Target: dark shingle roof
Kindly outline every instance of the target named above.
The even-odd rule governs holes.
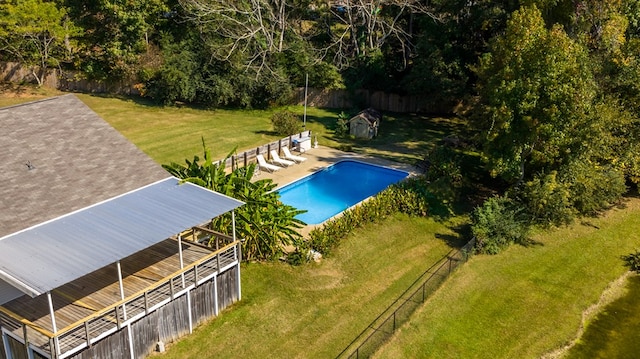
[[[49,99],[0,109],[0,126],[2,133],[0,140],[0,238],[12,233],[127,192],[168,177],[168,173],[96,114],[74,95],[66,95]]]

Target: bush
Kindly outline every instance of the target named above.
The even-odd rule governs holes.
[[[484,202],[482,206],[477,208],[472,215],[472,232],[476,239],[476,248],[479,252],[489,254],[496,254],[498,253],[513,243],[525,243],[528,239],[528,233],[529,227],[521,216],[522,210],[518,208],[519,204],[506,197],[493,197]]]
[[[349,133],[349,126],[348,128],[349,120],[348,115],[343,112],[341,112],[338,116],[336,122],[334,133],[336,137],[346,137]]]
[[[283,136],[287,136],[295,134],[300,132],[301,128],[301,122],[297,115],[289,111],[284,111],[280,112],[277,112],[272,115],[271,120],[275,132],[279,135]]]
[[[636,249],[637,250],[633,253],[624,256],[621,258],[625,261],[625,265],[631,270],[637,272],[635,273],[640,273],[640,250]]]
[[[340,217],[327,221],[322,227],[313,229],[310,233],[310,247],[324,255],[329,254],[331,250],[337,246],[341,240],[355,229],[369,223],[381,220],[394,213],[403,213],[415,216],[427,216],[428,210],[426,187],[426,182],[423,177],[415,177],[391,186],[366,202],[344,212]]]
[[[608,166],[601,166],[592,164],[587,162],[575,161],[565,168],[562,176],[566,182],[570,182],[570,189],[572,204],[578,214],[585,215],[594,215],[603,210],[618,202],[627,189],[625,183],[624,174]]]
[[[569,186],[558,179],[558,175],[555,170],[548,174],[542,174],[536,175],[534,179],[526,183],[522,189],[521,193],[523,202],[532,221],[543,226],[547,226],[554,225],[558,226],[571,223],[576,218],[577,213],[573,205],[572,194]]]

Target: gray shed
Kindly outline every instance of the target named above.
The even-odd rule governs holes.
[[[377,136],[378,130],[379,125],[382,118],[382,114],[378,111],[372,108],[367,108],[356,115],[349,120],[350,135],[352,135],[358,138],[365,138],[370,139]]]

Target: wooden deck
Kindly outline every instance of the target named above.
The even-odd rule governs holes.
[[[60,330],[120,301],[121,297],[116,263],[91,273],[72,282],[55,289],[51,292],[57,329]],[[144,290],[166,277],[181,269],[180,264],[178,242],[172,239],[168,239],[160,243],[124,259],[120,262],[122,271],[124,292],[125,297],[129,296]],[[3,305],[8,310],[48,331],[53,332],[52,324],[46,294],[32,299],[25,295]],[[185,267],[212,253],[211,249],[189,242],[182,241],[183,262]]]

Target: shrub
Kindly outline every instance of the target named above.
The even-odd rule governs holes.
[[[334,132],[336,137],[346,137],[349,133],[349,127],[348,129],[349,120],[348,115],[343,112],[341,112],[338,116],[336,122],[336,124]]]
[[[572,194],[569,186],[558,179],[558,175],[555,170],[548,174],[542,174],[536,175],[534,179],[526,183],[522,189],[521,193],[523,202],[532,221],[543,226],[556,225],[556,226],[568,224],[574,220],[577,214],[571,198]]]
[[[301,131],[301,122],[297,115],[289,111],[283,111],[281,112],[277,112],[272,115],[271,120],[275,132],[279,135],[283,136],[287,136],[295,134]]]
[[[355,229],[369,223],[378,221],[394,213],[403,213],[415,216],[427,216],[428,210],[426,187],[426,182],[423,177],[415,177],[391,186],[369,200],[344,212],[340,217],[327,221],[322,227],[313,229],[309,234],[311,247],[325,256],[338,245],[340,241]]]
[[[482,206],[477,208],[472,214],[472,232],[476,239],[476,248],[479,252],[489,254],[496,254],[498,253],[513,243],[526,243],[529,227],[521,217],[522,210],[518,208],[519,204],[506,197],[493,197],[484,202]]]
[[[570,184],[570,189],[572,205],[578,214],[585,215],[594,215],[616,203],[627,190],[623,173],[614,169],[609,166],[601,166],[581,161],[576,161],[565,167],[562,176],[564,180]]]
[[[629,267],[629,269],[636,272],[636,273],[640,273],[640,250],[636,249],[635,253],[631,253],[622,257],[622,258],[625,262],[625,265]]]

